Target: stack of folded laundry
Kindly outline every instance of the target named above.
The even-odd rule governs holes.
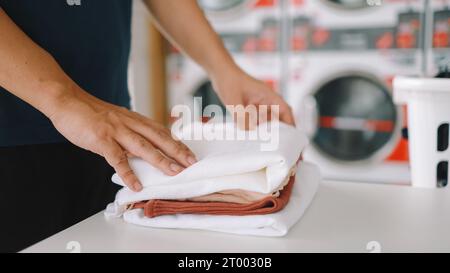
[[[197,140],[178,136],[197,156],[198,162],[175,176],[168,176],[140,159],[130,159],[130,164],[143,185],[142,192],[134,192],[125,187],[118,192],[114,203],[109,204],[105,213],[108,216],[122,217],[127,222],[148,227],[201,229],[248,235],[273,236],[283,236],[301,217],[311,202],[317,190],[320,179],[320,174],[316,167],[308,163],[299,162],[299,158],[307,143],[307,139],[304,133],[290,126],[280,123],[276,134],[271,134],[271,149],[265,148],[268,140],[251,134],[258,134],[257,130],[247,132],[246,139],[221,138],[209,139],[201,138]],[[236,129],[232,123],[219,126],[211,124],[195,124],[189,127],[190,132],[204,132],[213,125],[217,136]],[[112,179],[117,184],[124,185],[119,176],[115,174]]]

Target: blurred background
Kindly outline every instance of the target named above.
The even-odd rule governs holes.
[[[406,109],[395,105],[392,99],[392,80],[396,75],[434,77],[439,71],[439,67],[450,58],[450,1],[444,0],[198,0],[200,5],[238,64],[250,74],[264,81],[283,96],[293,108],[298,125],[311,136],[311,144],[305,155],[305,159],[320,165],[325,178],[338,180],[406,184],[410,182],[406,120]],[[204,71],[161,37],[152,24],[150,17],[141,1],[134,1],[133,45],[130,63],[130,86],[135,110],[166,124],[171,122],[169,116],[171,107],[178,104],[194,105],[193,96],[202,97],[204,106],[210,104],[220,104]]]

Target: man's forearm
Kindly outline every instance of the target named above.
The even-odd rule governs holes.
[[[199,7],[196,0],[145,0],[146,3],[157,22],[160,28],[168,39],[175,44],[198,63],[212,76],[229,71],[234,71],[237,67],[233,60],[225,48],[220,38],[212,28]]]
[[[135,191],[142,191],[142,186],[128,163],[128,155],[132,154],[141,158],[167,175],[175,175],[196,162],[195,155],[182,142],[174,140],[171,136],[170,131],[163,126],[143,116],[99,99],[85,91],[74,82],[62,69],[50,54],[41,48],[22,32],[17,26],[0,7],[0,85],[18,97],[27,102],[43,113],[49,118],[56,130],[60,133],[69,141],[79,147],[97,154],[105,158],[129,188]],[[89,62],[87,58],[83,61]]]
[[[67,76],[57,63],[52,56],[36,44],[24,33],[20,29],[0,7],[0,85],[7,90],[36,108],[47,116],[51,115],[52,109],[51,105],[55,103],[73,90],[75,85],[71,79]]]

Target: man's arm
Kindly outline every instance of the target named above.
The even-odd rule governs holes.
[[[159,28],[172,43],[182,50],[206,70],[211,75],[236,70],[237,68],[235,63],[225,48],[220,38],[212,28],[198,5],[196,0],[144,0],[156,21]]]
[[[61,69],[54,59],[46,52],[28,38],[11,20],[0,7],[0,85],[11,92],[18,97],[32,105],[47,116],[51,115],[53,109],[52,105],[57,101],[64,98],[72,89],[73,83]]]
[[[284,100],[263,83],[248,75],[237,66],[223,44],[220,38],[215,32],[205,17],[196,0],[144,0],[155,19],[160,29],[170,41],[181,49],[207,71],[219,96],[225,104],[232,105],[280,105],[280,119],[285,122],[290,124],[294,124],[294,120],[291,109]]]
[[[140,183],[128,164],[127,156],[132,155],[140,157],[169,175],[175,175],[195,161],[195,157],[186,146],[172,138],[169,131],[161,125],[138,114],[97,99],[79,87],[61,68],[53,57],[27,37],[0,7],[0,86],[30,104],[48,117],[55,126],[57,130],[73,143],[78,146],[103,156],[130,188],[137,191],[141,189]]]

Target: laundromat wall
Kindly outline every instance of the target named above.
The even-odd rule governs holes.
[[[210,22],[219,34],[239,65],[250,74],[264,81],[283,96],[293,108],[298,125],[310,135],[311,143],[305,154],[305,159],[320,165],[325,178],[337,180],[403,184],[408,184],[410,180],[408,160],[407,123],[406,109],[395,105],[392,99],[392,79],[398,75],[410,75],[433,76],[438,73],[439,65],[450,57],[450,1],[441,0],[198,0]],[[202,104],[199,109],[209,104],[220,104],[204,71],[169,44],[167,60],[167,78],[169,109],[178,104],[194,105],[193,96],[202,97]]]

